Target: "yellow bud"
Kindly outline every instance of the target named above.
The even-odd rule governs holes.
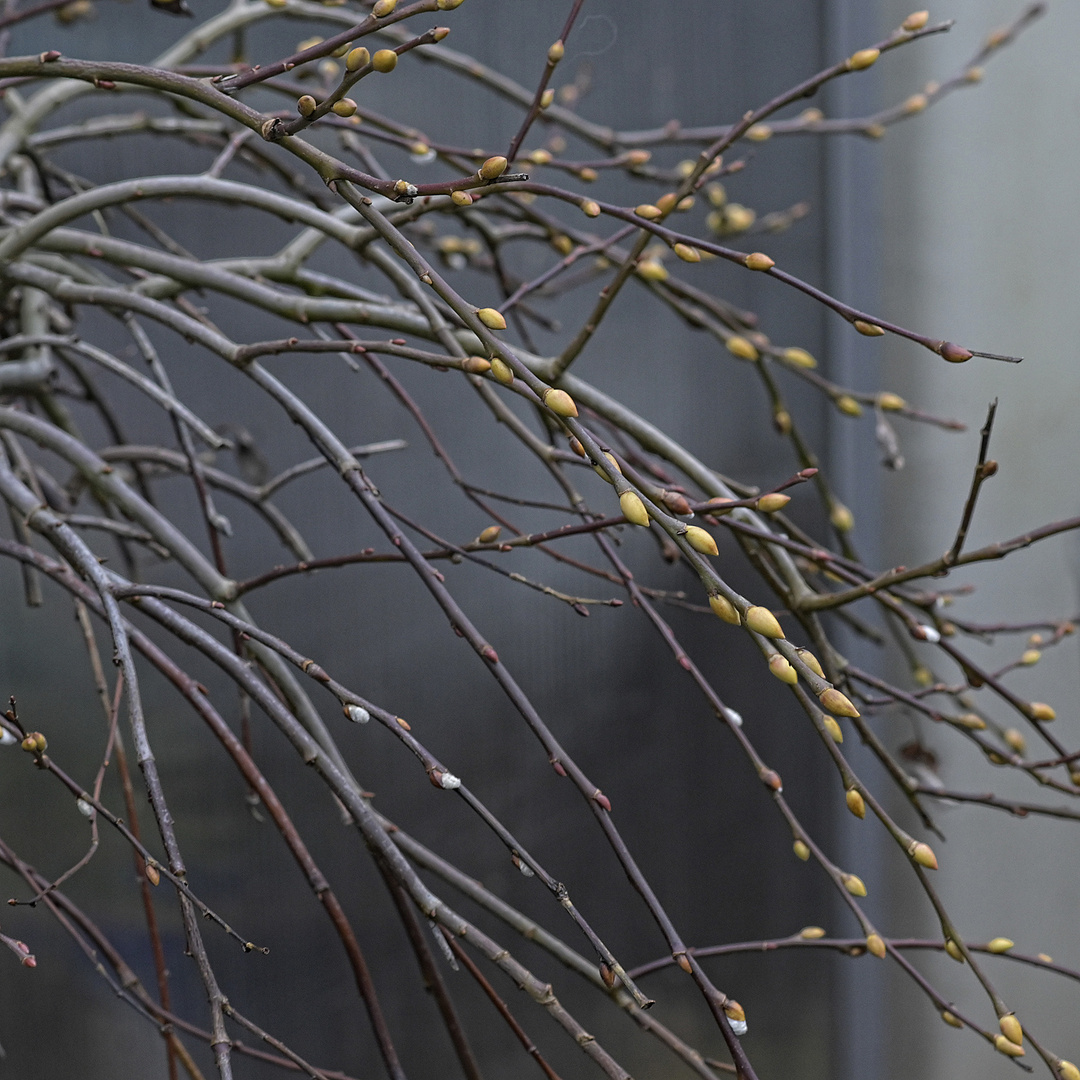
[[[1031,666],[1037,663],[1041,657],[1041,650],[1034,648],[1026,650],[1022,655],[1020,662],[1026,666]]]
[[[827,711],[841,717],[857,718],[861,715],[849,699],[841,692],[833,687],[828,687],[819,694],[819,700],[823,708]]]
[[[451,192],[451,199],[454,204],[460,206],[470,206],[473,202],[473,197],[469,192],[462,190]]]
[[[727,350],[735,356],[748,361],[757,361],[759,357],[758,351],[748,339],[740,335],[734,334],[727,338],[725,343]]]
[[[960,948],[954,940],[950,938],[945,941],[945,951],[950,957],[960,963],[964,963],[964,957]]]
[[[579,416],[576,404],[568,393],[560,389],[551,388],[545,391],[542,397],[543,404],[553,412],[560,416],[570,418]]]
[[[985,730],[987,726],[984,719],[974,713],[966,713],[957,718],[957,723],[970,730]]]
[[[879,958],[885,958],[887,952],[884,940],[876,933],[872,933],[866,937],[866,947],[868,952]]]
[[[1047,722],[1053,721],[1056,717],[1056,712],[1050,705],[1039,702],[1032,702],[1028,708],[1029,715],[1034,721]]]
[[[596,170],[590,167],[583,167],[577,171],[578,178],[583,181],[591,183],[596,181],[598,177],[598,174]]]
[[[644,503],[635,492],[628,490],[622,493],[619,498],[620,507],[623,514],[631,524],[647,527],[650,525],[650,519]]]
[[[498,357],[491,358],[491,374],[498,382],[505,386],[510,386],[514,380],[514,375],[513,371],[507,363]]]
[[[833,526],[838,532],[845,533],[851,531],[854,525],[854,518],[850,508],[839,502],[834,502],[830,514],[830,521]]]
[[[572,239],[564,234],[557,234],[552,238],[551,242],[556,251],[565,256],[573,250],[574,246]]]
[[[748,629],[763,636],[775,639],[783,639],[785,635],[778,621],[772,611],[762,606],[752,606],[747,610],[745,622]]]
[[[1007,1056],[1014,1057],[1025,1056],[1025,1051],[1022,1046],[1012,1042],[1003,1034],[998,1034],[994,1040],[994,1045],[999,1052]]]
[[[693,160],[687,159],[679,161],[676,167],[676,171],[679,176],[684,179],[689,177],[694,171],[696,164]]]
[[[866,808],[864,799],[860,792],[855,788],[851,788],[847,790],[845,798],[847,806],[851,813],[861,819],[865,819]]]
[[[565,47],[562,40],[557,40],[548,48],[547,57],[549,64],[555,65],[564,57],[565,51]]]
[[[784,507],[791,501],[791,497],[782,493],[774,492],[765,494],[758,499],[756,503],[756,508],[763,513],[773,513],[778,511]]]
[[[891,392],[884,392],[878,395],[877,402],[878,407],[885,411],[898,411],[906,407],[907,403],[903,398],[896,394]]]
[[[801,368],[810,369],[816,368],[817,364],[816,360],[810,353],[803,349],[798,347],[789,347],[784,350],[782,354],[782,358],[789,363]]]
[[[875,48],[868,48],[857,51],[848,59],[847,64],[848,70],[861,70],[872,66],[880,56],[880,51]]]
[[[1080,1080],[1080,1070],[1072,1063],[1063,1059],[1058,1062],[1058,1072],[1061,1080]]]
[[[807,940],[817,940],[826,936],[826,932],[824,928],[817,926],[807,926],[801,930],[798,936],[802,939]]]
[[[502,330],[506,328],[507,324],[505,318],[497,309],[491,308],[480,308],[476,313],[481,322],[486,326],[492,329]]]
[[[268,6],[279,8],[286,6],[287,0],[265,0]]]
[[[730,999],[723,1005],[723,1010],[726,1016],[731,1020],[741,1023],[745,1023],[745,1012],[742,1006],[736,1000]]]
[[[711,534],[704,529],[696,526],[687,526],[684,537],[693,549],[701,553],[714,556],[718,555],[718,549],[715,541]]]
[[[601,212],[601,208],[599,204],[593,200],[587,200],[581,203],[581,211],[587,216],[597,218]]]
[[[491,363],[487,358],[476,356],[472,356],[465,358],[462,362],[462,369],[471,374],[481,375],[487,373],[491,368]]]
[[[922,93],[915,93],[907,98],[903,105],[903,110],[906,115],[915,115],[925,110],[928,104],[928,99],[926,95]]]
[[[680,242],[673,245],[672,249],[678,258],[686,262],[696,263],[701,261],[701,254],[698,249],[689,245]]]
[[[501,533],[501,527],[497,525],[491,525],[482,530],[477,538],[477,542],[486,544],[493,543],[497,540]]]
[[[483,163],[478,171],[478,175],[481,179],[489,181],[494,180],[505,172],[508,166],[508,162],[506,158],[502,156],[494,156],[489,158]]]
[[[835,403],[838,409],[845,414],[851,416],[856,417],[861,416],[863,411],[861,406],[857,400],[850,395],[844,394],[836,398]]]
[[[385,17],[393,12],[397,4],[397,0],[377,0],[372,9],[372,13],[376,18]]]
[[[302,95],[297,102],[297,111],[304,117],[308,117],[314,112],[317,107],[317,103],[314,97],[310,95]]]
[[[958,1028],[963,1028],[963,1023],[957,1017],[947,1010],[941,1011],[941,1017],[943,1021],[951,1026]]]
[[[1002,937],[995,937],[988,943],[987,948],[989,952],[996,954],[1002,954],[1007,952],[1014,947],[1014,942],[1008,938]],[[1013,1039],[1013,1041],[1022,1041],[1017,1039]]]
[[[843,735],[841,727],[833,717],[827,715],[823,717],[823,724],[826,730],[835,742],[839,744],[843,743]]]
[[[974,66],[966,70],[964,77],[966,81],[973,84],[981,82],[983,75],[983,68],[976,66]]]
[[[914,32],[921,29],[927,24],[929,17],[929,12],[926,10],[920,10],[913,13],[906,17],[901,25],[902,29],[908,32]]]
[[[370,60],[370,54],[368,49],[362,46],[351,50],[347,55],[345,65],[348,71],[354,72],[367,65]]]
[[[389,73],[396,67],[398,60],[397,53],[391,49],[383,49],[377,51],[373,56],[371,62],[375,71],[382,73]]]
[[[781,681],[789,685],[795,685],[798,681],[798,674],[786,658],[779,654],[774,654],[769,661],[769,666],[771,673]]]
[[[1044,963],[1049,964],[1053,962],[1053,958],[1049,954],[1043,953],[1038,953],[1036,957]]]
[[[552,156],[550,152],[545,149],[540,148],[533,151],[527,155],[528,159],[532,164],[539,165],[546,165],[552,160]]]
[[[1003,739],[1008,747],[1018,754],[1023,754],[1026,748],[1026,741],[1022,733],[1018,730],[1014,728],[1009,728],[1003,734]]]
[[[817,658],[810,650],[803,648],[798,648],[797,652],[799,656],[807,666],[818,676],[824,678],[824,672]]]
[[[332,111],[339,116],[346,117],[352,116],[357,111],[357,105],[355,101],[347,97],[338,100],[332,106]]]
[[[802,839],[798,839],[793,842],[793,850],[796,856],[802,861],[807,861],[811,853],[809,848]]]
[[[639,262],[636,269],[637,274],[642,278],[649,281],[661,282],[667,280],[669,273],[662,263],[658,260],[650,258],[646,258]]]
[[[681,212],[686,212],[693,208],[695,201],[694,196],[686,196],[677,203],[676,209]]]
[[[791,430],[792,425],[790,413],[783,409],[775,409],[773,416],[773,421],[775,429],[782,435],[788,434]]]
[[[324,39],[318,36],[312,36],[297,43],[297,51],[301,52],[320,44]]]
[[[763,123],[759,123],[751,126],[746,133],[746,138],[752,141],[762,142],[767,140],[773,135],[773,129],[767,124]]]
[[[663,214],[668,214],[674,210],[678,200],[674,192],[667,192],[658,199],[656,204]]]
[[[731,625],[741,625],[741,617],[735,606],[724,596],[717,594],[709,596],[709,604],[712,611],[723,621]]]
[[[604,456],[615,471],[621,475],[622,471],[617,461],[610,452],[604,451]],[[598,466],[594,464],[593,467],[597,474],[610,483],[608,475]]]
[[[855,320],[853,324],[855,328],[860,334],[870,337],[882,336],[885,332],[880,326],[860,320]]]
[[[465,0],[437,0],[437,6],[439,10],[452,10],[457,8]]]
[[[764,253],[759,252],[755,252],[750,254],[745,258],[744,263],[748,269],[756,271],[765,271],[771,269],[775,264],[774,260]]]
[[[550,88],[544,90],[540,100],[540,109],[547,109],[552,103],[554,99],[554,89]]]
[[[714,181],[706,185],[705,189],[706,195],[711,205],[718,208],[723,207],[727,200],[726,190],[721,183]]]
[[[857,897],[865,897],[867,893],[866,887],[862,881],[857,875],[844,873],[841,877],[842,882],[846,890],[851,894]]]
[[[935,855],[932,849],[926,844],[922,842],[915,842],[908,851],[914,862],[928,869],[938,869],[938,863]]]
[[[756,214],[754,210],[736,203],[731,203],[725,208],[723,222],[725,229],[732,232],[742,232],[751,227],[756,219]]]

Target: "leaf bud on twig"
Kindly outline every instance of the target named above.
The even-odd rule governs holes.
[[[576,404],[572,398],[566,391],[555,388],[547,388],[540,397],[546,407],[558,415],[567,418],[578,417],[578,411]]]
[[[765,637],[776,639],[783,639],[785,635],[778,621],[772,611],[762,606],[750,606],[746,614],[745,623],[748,629]]]
[[[604,456],[608,461],[614,470],[621,475],[622,471],[618,462],[610,452],[604,450]],[[597,465],[593,464],[593,468],[601,478],[609,482],[611,481],[607,473]]]
[[[885,958],[887,951],[885,943],[881,936],[876,933],[872,933],[866,937],[866,947],[868,952],[880,959]]]
[[[148,860],[145,865],[145,875],[150,884],[156,887],[160,882],[160,872],[156,864],[152,861]]]
[[[362,707],[354,704],[347,704],[343,710],[347,718],[354,723],[363,724],[369,723],[370,715],[368,711]]]
[[[773,128],[769,125],[765,123],[758,123],[751,126],[746,132],[746,138],[752,141],[759,142],[767,141],[773,134]]]
[[[472,195],[467,191],[459,190],[451,193],[451,199],[454,204],[460,206],[468,206],[472,204],[474,200]]]
[[[749,340],[741,335],[733,334],[728,337],[725,343],[727,350],[735,356],[748,361],[756,361],[760,358],[758,351]]]
[[[718,555],[718,549],[714,538],[706,530],[696,526],[687,526],[684,536],[690,546],[700,553],[714,556]]]
[[[1080,1080],[1080,1070],[1072,1063],[1063,1059],[1058,1062],[1057,1068],[1061,1080]]]
[[[498,357],[493,357],[491,361],[491,374],[499,383],[505,386],[510,386],[514,380],[514,372],[507,363]]]
[[[785,507],[791,501],[791,497],[785,494],[777,492],[772,492],[764,495],[759,498],[756,503],[756,509],[764,513],[774,513]]]
[[[491,329],[501,330],[506,329],[507,324],[504,316],[496,308],[485,307],[477,310],[476,315],[484,325]]]
[[[595,218],[601,214],[601,207],[595,200],[586,200],[581,203],[581,211],[587,216]]]
[[[823,718],[823,725],[828,733],[837,744],[843,743],[843,733],[841,728],[837,721],[831,716],[825,715]]]
[[[877,404],[879,408],[885,411],[899,411],[906,407],[907,403],[904,399],[895,393],[886,391],[879,394],[877,400]]]
[[[480,375],[484,374],[491,369],[492,365],[491,361],[483,357],[477,356],[471,356],[466,358],[462,362],[462,369],[471,374]]]
[[[885,332],[880,326],[862,320],[856,319],[853,323],[855,329],[861,334],[865,336],[872,337],[883,336]]]
[[[861,416],[863,411],[862,407],[854,397],[848,394],[842,394],[836,398],[835,403],[838,409],[846,415],[857,417]]]
[[[477,539],[478,543],[487,544],[494,543],[501,534],[501,527],[497,525],[491,525],[482,530]]]
[[[1014,942],[1008,938],[1002,937],[995,937],[988,943],[987,948],[989,952],[996,954],[1004,954],[1014,947]],[[1022,1041],[1015,1038],[1013,1041]]]
[[[861,715],[849,699],[841,692],[833,687],[828,687],[819,694],[819,700],[823,708],[829,712],[841,717],[857,718]]]
[[[998,1034],[994,1040],[994,1045],[999,1052],[1007,1056],[1014,1057],[1024,1056],[1025,1052],[1024,1048],[1008,1039],[1004,1034]]]
[[[927,23],[929,19],[929,12],[926,10],[921,10],[912,13],[906,17],[901,25],[901,29],[908,32],[914,32],[923,28]]]
[[[297,110],[300,115],[306,118],[312,114],[317,107],[317,102],[313,96],[304,94],[297,101]]]
[[[805,648],[798,648],[796,651],[805,664],[819,677],[824,678],[824,672],[816,656],[809,650]]]
[[[783,351],[782,356],[784,360],[796,366],[807,369],[812,369],[817,367],[817,360],[807,351],[798,347],[789,347]]]
[[[634,491],[626,490],[619,497],[620,508],[623,514],[631,524],[646,527],[650,526],[650,519],[645,506],[640,497]]]
[[[669,273],[660,260],[652,258],[641,259],[636,268],[636,274],[645,280],[659,282],[665,281],[669,277]]]
[[[845,798],[846,804],[850,812],[855,816],[861,819],[865,819],[866,809],[865,802],[860,792],[855,788],[849,788],[846,793]]]
[[[367,65],[371,59],[369,51],[366,47],[361,46],[351,50],[347,55],[345,61],[346,69],[350,72],[354,72]]]
[[[772,656],[769,661],[770,672],[781,681],[789,685],[795,685],[798,681],[798,675],[796,671],[785,657],[777,653]]]
[[[954,1014],[947,1010],[943,1010],[940,1015],[943,1021],[950,1026],[957,1028],[962,1028],[964,1025]]]
[[[837,531],[843,533],[850,532],[854,526],[854,517],[851,510],[845,505],[839,501],[835,501],[830,512],[830,522]]]
[[[809,848],[804,841],[800,839],[796,839],[793,843],[793,850],[797,858],[804,862],[809,859],[811,853]]]
[[[459,6],[465,1],[463,0],[437,0],[437,6],[439,10],[453,10]]]
[[[914,842],[909,848],[908,852],[914,862],[926,868],[936,870],[938,869],[938,863],[935,855],[930,846],[923,842]]]
[[[680,260],[691,263],[696,263],[701,261],[701,252],[696,248],[690,245],[679,242],[672,245],[672,250]]]
[[[1040,702],[1032,702],[1028,707],[1028,714],[1032,720],[1042,722],[1049,722],[1056,719],[1056,711],[1050,705]]]
[[[951,342],[941,342],[937,350],[942,357],[947,361],[951,363],[962,363],[972,358],[974,354],[969,350]]]
[[[775,264],[774,260],[764,253],[759,252],[755,252],[746,256],[744,263],[747,268],[754,271],[766,271],[772,268]]]
[[[861,879],[856,875],[848,873],[841,873],[841,880],[846,890],[852,895],[859,897],[864,897],[868,894],[865,885]]]
[[[482,179],[488,181],[494,180],[505,172],[508,166],[508,159],[502,156],[494,156],[485,160],[478,171],[478,176]]]
[[[973,712],[969,712],[958,717],[956,722],[962,726],[970,730],[985,730],[987,726],[985,720]]]
[[[397,0],[377,0],[372,9],[372,15],[378,18],[385,17],[393,12],[397,4]]]
[[[963,953],[959,946],[953,939],[950,938],[945,940],[945,951],[950,957],[960,963],[965,963]]]
[[[907,115],[916,115],[925,110],[928,104],[928,99],[926,95],[922,93],[915,93],[908,97],[903,104],[903,112]]]
[[[355,101],[347,97],[335,101],[331,108],[333,112],[338,116],[347,117],[353,116],[357,110],[357,105]]]
[[[819,926],[807,926],[802,929],[799,934],[799,938],[806,940],[817,940],[825,937],[826,933],[825,929]]]
[[[393,49],[380,49],[372,56],[371,63],[374,70],[381,73],[388,73],[394,70],[398,61],[398,55]]]
[[[853,54],[849,58],[847,62],[847,68],[852,71],[861,70],[868,68],[876,62],[880,55],[880,51],[876,48],[868,48],[859,50]]]
[[[709,604],[712,612],[725,622],[731,625],[741,625],[741,617],[735,606],[725,597],[719,594],[709,595]]]

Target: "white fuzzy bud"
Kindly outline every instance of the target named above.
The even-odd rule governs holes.
[[[368,723],[370,719],[370,715],[367,710],[354,704],[351,704],[346,707],[346,714],[349,720],[355,723],[362,724]]]

